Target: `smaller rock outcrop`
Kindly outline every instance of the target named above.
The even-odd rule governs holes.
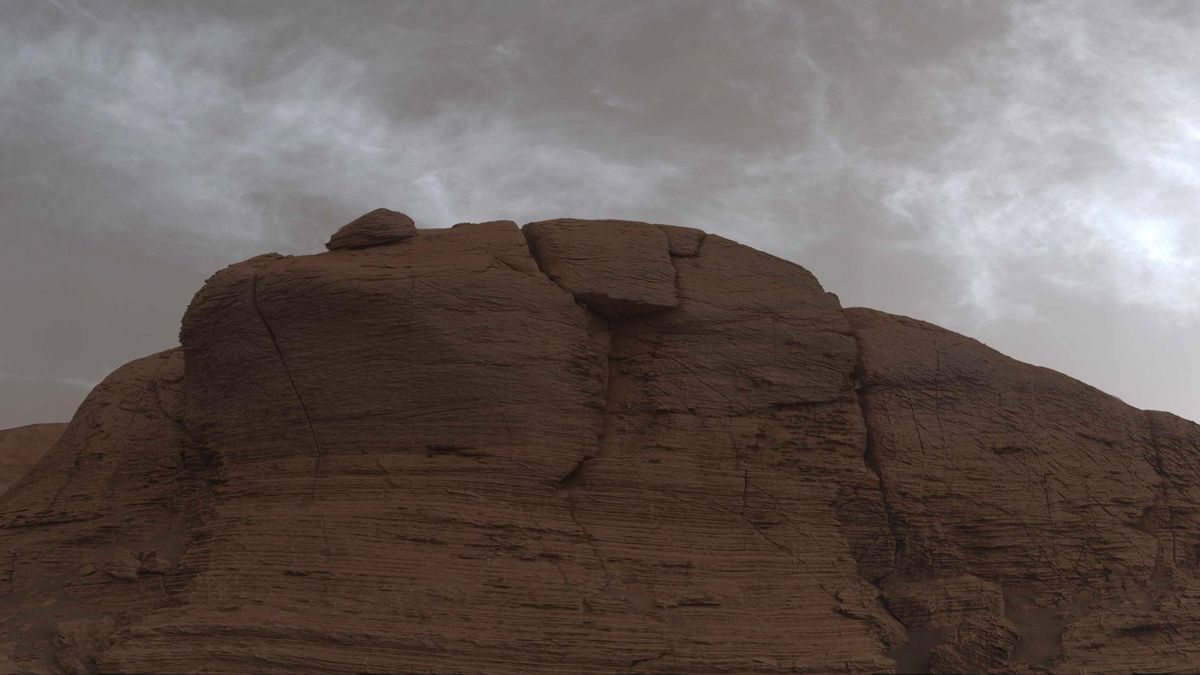
[[[585,305],[610,319],[669,310],[678,306],[675,282],[675,270],[670,256],[672,245],[662,228],[627,221],[558,219],[527,224],[523,231],[540,266],[549,278]]]
[[[61,436],[67,425],[62,423],[49,423],[47,424],[33,424],[0,431],[0,494],[4,493],[9,487],[17,482],[49,449]]]
[[[417,232],[414,221],[406,214],[383,208],[378,208],[363,215],[342,227],[333,234],[326,246],[330,250],[367,248],[392,243],[415,236]]]

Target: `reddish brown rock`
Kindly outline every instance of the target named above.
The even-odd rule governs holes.
[[[326,246],[330,250],[363,248],[393,243],[416,235],[417,231],[413,220],[405,214],[384,208],[379,208],[365,214],[344,226],[333,234]]]
[[[525,226],[499,221],[429,231],[385,246],[298,257],[260,256],[217,272],[196,295],[183,320],[182,347],[125,365],[90,394],[61,441],[0,505],[0,578],[0,657],[22,668],[142,672],[246,671],[591,672],[860,672],[902,670],[1120,671],[1185,669],[1196,660],[1197,443],[1196,425],[1163,414],[1139,412],[1061,375],[1010,361],[977,343],[922,323],[863,310],[847,311],[803,268],[695,229],[611,221],[551,221]]]
[[[0,431],[0,497],[28,471],[57,441],[68,425],[63,423],[30,424],[29,425]]]
[[[921,644],[902,653],[902,663],[914,669],[995,671],[1046,667],[1057,672],[1182,671],[1200,662],[1200,427],[1168,414],[1135,410],[1115,398],[1051,370],[1016,362],[973,340],[923,322],[857,308],[846,312],[859,340],[861,397],[870,434],[869,457],[880,476],[896,544],[895,567],[881,582],[887,604]],[[964,627],[974,634],[963,644]]]
[[[114,621],[117,626],[133,624],[170,599],[193,572],[181,568],[149,585],[130,578],[128,564],[120,564],[129,551],[160,550],[177,562],[192,541],[211,508],[210,490],[216,479],[202,449],[180,427],[178,388],[183,369],[182,353],[177,349],[136,360],[112,373],[89,394],[58,442],[15,488],[0,498],[0,599],[0,643],[9,642],[6,656],[25,668],[39,671],[65,669],[72,663],[94,664],[95,653],[81,653],[99,643],[79,633],[84,627]],[[58,627],[72,627],[65,635]]]

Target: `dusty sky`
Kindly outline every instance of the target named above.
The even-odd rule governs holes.
[[[1135,404],[1200,417],[1200,2],[1166,2],[703,1],[567,2],[96,2],[3,0],[0,14],[0,426],[68,419],[90,387],[123,362],[176,344],[179,319],[192,294],[213,270],[262,252],[314,253],[337,226],[378,205],[406,211],[425,227],[496,218],[615,217],[697,226],[742,241],[809,267],[847,306],[865,305],[929,320],[981,339],[1009,355],[1071,374]]]

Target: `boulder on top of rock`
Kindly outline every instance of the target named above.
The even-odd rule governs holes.
[[[417,232],[414,221],[405,214],[385,208],[378,208],[363,215],[342,227],[333,234],[326,246],[329,250],[352,249],[363,248],[388,244],[415,236]]]
[[[542,270],[556,283],[594,311],[611,318],[670,310],[678,305],[675,283],[675,270],[671,260],[668,236],[661,227],[645,223],[611,220],[558,219],[527,224],[523,229],[533,254]]]

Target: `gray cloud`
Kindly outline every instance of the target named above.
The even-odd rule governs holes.
[[[846,301],[919,316],[977,336],[1012,355],[1063,370],[1141,405],[1200,417],[1200,396],[1187,383],[1200,367],[1200,356],[1187,338],[1200,324],[1200,232],[1188,207],[1200,197],[1200,86],[1193,83],[1200,19],[1193,5],[1110,2],[642,2],[234,3],[230,2],[84,3],[57,0],[0,5],[0,145],[4,162],[0,300],[9,329],[0,335],[0,370],[43,379],[0,378],[0,426],[69,416],[79,381],[94,382],[125,360],[172,345],[186,299],[213,269],[266,250],[312,252],[340,224],[379,204],[405,210],[425,226],[506,217],[521,221],[564,215],[623,217],[698,226],[736,238],[807,266]]]
[[[1200,307],[1195,291],[1200,270],[1200,224],[1188,204],[1200,197],[1200,118],[1195,110],[1200,88],[1187,71],[1200,55],[1195,25],[1151,10],[1145,4],[1095,3],[1012,5],[1009,30],[999,40],[979,45],[952,66],[940,63],[905,70],[904,81],[912,90],[925,89],[906,116],[919,113],[940,136],[939,142],[866,167],[878,177],[885,205],[903,222],[924,231],[930,243],[960,258],[966,303],[992,317],[1037,311],[1035,294],[1028,293],[1031,280],[1125,303],[1147,305],[1171,314],[1194,315]]]

